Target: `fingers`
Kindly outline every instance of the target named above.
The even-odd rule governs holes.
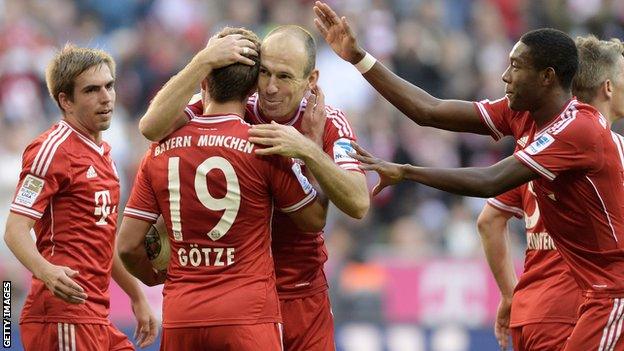
[[[253,127],[249,129],[249,136],[256,137],[277,137],[279,134],[278,129],[271,125],[264,124],[262,125],[257,125],[251,126]]]
[[[318,18],[314,18],[314,23],[317,29],[324,38],[326,38],[328,34],[328,31]]]
[[[150,322],[150,327],[149,332],[148,332],[144,341],[143,345],[139,345],[142,347],[148,346],[152,344],[156,339],[158,332],[157,324],[155,319],[151,317]]]
[[[340,20],[336,13],[325,3],[319,2],[315,4],[321,9],[324,16],[324,17],[331,26],[340,22]]]
[[[278,142],[277,140],[273,138],[263,137],[251,137],[248,139],[250,143],[256,144],[270,146],[275,146]],[[256,154],[263,154],[258,152],[262,149],[259,148],[257,149],[256,150]]]
[[[357,142],[351,141],[351,144],[359,155],[365,156],[371,158],[374,156],[356,143]]]
[[[279,146],[273,146],[271,147],[263,148],[259,148],[255,150],[255,154],[260,156],[273,155],[280,155],[281,153],[281,147]]]
[[[342,25],[342,26],[346,32],[349,37],[354,38],[355,38],[355,35],[348,22],[346,17],[344,16],[340,18]]]
[[[320,22],[324,25],[329,25],[330,23],[327,14],[326,14],[321,2],[317,1],[314,6],[313,9],[316,15]]]

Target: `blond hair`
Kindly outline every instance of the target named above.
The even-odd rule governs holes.
[[[63,110],[59,100],[59,94],[64,93],[68,96],[70,100],[73,99],[73,95],[76,78],[82,73],[92,67],[107,64],[113,78],[115,77],[115,63],[112,57],[101,49],[81,48],[68,43],[56,54],[47,67],[45,74],[47,87],[50,95],[54,99],[61,110]]]
[[[614,80],[618,75],[616,62],[619,58],[624,55],[624,44],[619,39],[613,38],[609,40],[600,40],[592,34],[584,37],[577,37],[575,41],[579,54],[579,69],[573,81],[572,90],[581,102],[590,103],[597,95],[598,89],[607,79]]]

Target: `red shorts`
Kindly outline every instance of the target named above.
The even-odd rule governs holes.
[[[567,323],[546,323],[535,323],[511,328],[511,332],[513,345],[513,350],[518,351],[557,351],[562,350],[575,325]]]
[[[302,350],[311,351],[335,351],[333,317],[330,304],[328,291],[326,290],[314,295],[302,298],[280,300],[280,305],[284,326],[284,351],[298,351]]]
[[[160,350],[165,351],[192,350],[246,351],[282,351],[281,332],[281,324],[277,323],[261,323],[261,324],[196,327],[180,328],[163,328]]]
[[[624,320],[624,298],[597,298],[586,298],[579,310],[579,319],[563,351],[585,351],[589,350],[604,351],[624,351],[624,343],[622,336]]]
[[[125,334],[124,334],[111,324],[107,325],[99,324],[44,323],[29,323],[20,324],[20,332],[23,345],[26,351],[52,351],[65,350],[74,351],[78,350],[109,351],[125,351],[136,350]]]

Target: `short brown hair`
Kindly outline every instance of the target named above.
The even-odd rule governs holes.
[[[608,79],[613,80],[617,75],[617,67],[616,65],[618,58],[624,55],[624,45],[619,39],[601,40],[592,35],[582,37],[577,37],[575,42],[579,52],[579,69],[573,81],[573,92],[582,102],[589,103],[596,97],[599,88],[604,81]]]
[[[59,51],[48,65],[45,72],[47,88],[51,96],[62,110],[59,99],[59,93],[65,93],[72,101],[76,78],[82,73],[92,67],[103,64],[107,65],[114,79],[115,76],[115,63],[112,57],[107,53],[102,50],[89,48],[81,48],[69,43]]]
[[[219,38],[234,34],[241,34],[244,38],[249,40],[254,43],[259,56],[249,56],[255,63],[253,66],[237,63],[213,70],[207,77],[207,86],[210,99],[218,103],[222,103],[230,101],[243,101],[256,89],[259,72],[260,52],[260,41],[257,35],[251,31],[244,28],[235,28],[227,27],[218,33]]]

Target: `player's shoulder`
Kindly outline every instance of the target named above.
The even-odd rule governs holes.
[[[345,113],[340,109],[334,107],[330,105],[325,105],[326,118],[327,118],[325,125],[325,130],[329,131],[333,130],[337,132],[339,137],[343,138],[344,137],[348,138],[353,139],[355,138],[355,134],[351,124],[347,118]]]
[[[71,137],[73,130],[65,123],[59,122],[40,134],[29,143],[26,147],[23,154],[23,166],[31,169],[30,173],[43,177],[53,165],[65,162],[71,158],[76,153],[72,149],[72,141]]]
[[[590,139],[609,130],[609,125],[607,119],[593,106],[573,100],[563,111],[555,123],[547,129],[548,133],[554,136],[572,135],[576,138]]]

